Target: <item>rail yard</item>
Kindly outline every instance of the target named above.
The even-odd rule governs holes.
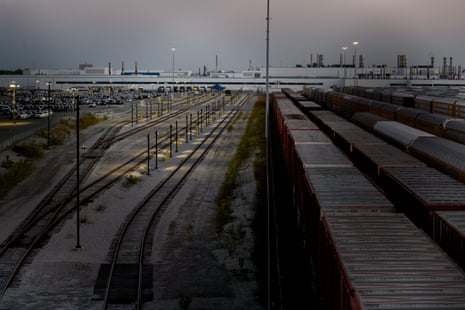
[[[82,132],[80,141],[71,141],[49,152],[39,175],[33,175],[2,200],[1,216],[10,220],[2,226],[0,308],[31,308],[96,309],[296,309],[465,309],[465,267],[464,252],[465,186],[464,105],[460,93],[454,90],[381,88],[351,87],[308,88],[298,91],[286,88],[272,94],[270,107],[271,137],[268,146],[268,223],[258,231],[252,229],[256,216],[257,189],[250,162],[241,169],[239,188],[235,195],[234,222],[226,226],[223,233],[215,232],[213,221],[219,187],[256,98],[242,91],[226,96],[220,92],[189,97],[179,96],[159,105],[125,104],[103,122]]]
[[[226,98],[209,94],[192,99],[178,98],[163,109],[135,118],[129,110],[120,117],[116,115],[87,132],[83,131],[80,144],[79,183],[76,176],[76,166],[72,161],[76,142],[69,141],[64,147],[51,151],[52,161],[57,162],[55,178],[52,172],[42,171],[43,176],[24,184],[22,197],[13,190],[3,201],[2,218],[10,216],[15,224],[4,228],[1,261],[2,308],[46,308],[50,307],[77,309],[145,306],[160,309],[201,305],[216,308],[223,304],[248,305],[252,310],[256,306],[256,283],[242,281],[240,286],[231,282],[228,275],[236,271],[246,274],[253,270],[250,255],[252,249],[240,250],[250,254],[240,254],[240,266],[234,255],[228,255],[221,238],[216,237],[211,222],[214,217],[217,192],[229,159],[235,151],[235,140],[239,137],[252,106],[250,96],[246,94]],[[181,256],[167,260],[164,256],[174,254],[165,248],[182,234],[188,235],[175,250]],[[240,228],[239,232],[250,235],[249,223],[232,223]],[[253,211],[254,202],[247,200],[242,210],[248,214]],[[183,255],[195,246],[195,255],[183,263]],[[80,225],[76,225],[76,198],[80,205]],[[40,189],[35,197],[29,192],[33,183]],[[197,270],[209,275],[203,281]],[[178,273],[171,268],[189,269]],[[192,263],[200,259],[199,254],[202,258],[200,266]],[[205,239],[211,239],[212,245],[206,244]],[[250,247],[253,242],[247,241],[245,247]]]

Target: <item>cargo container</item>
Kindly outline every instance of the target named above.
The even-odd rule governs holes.
[[[421,137],[413,142],[410,148],[410,152],[415,156],[423,160],[432,166],[440,170],[458,180],[465,183],[465,145],[452,141],[437,137]]]
[[[402,108],[396,111],[396,118],[395,120],[411,127],[415,127],[415,122],[418,116],[422,114],[427,112],[417,109],[409,108]]]
[[[445,134],[445,127],[448,122],[456,119],[446,115],[435,114],[425,113],[417,116],[415,123],[415,128],[431,133],[442,138]]]
[[[380,169],[380,174],[381,186],[388,197],[399,209],[399,211],[403,212],[418,226],[424,229],[428,233],[432,233],[432,214],[434,211],[447,210],[465,210],[465,185],[433,168],[429,167],[391,167],[385,166]]]
[[[456,262],[458,264],[465,270],[465,211],[437,211],[433,216],[433,238]]]
[[[318,278],[322,292],[323,309],[465,309],[465,278],[463,273],[423,232],[419,230],[402,214],[377,213],[373,214],[362,214],[326,215],[322,220],[321,229],[325,232],[319,235],[324,239],[319,243],[318,265],[323,275]]]
[[[382,122],[377,122],[374,127],[373,131],[376,134],[404,150],[408,150],[413,143],[418,139],[422,137],[432,137],[437,138],[431,134],[411,127],[394,121],[384,121]]]
[[[426,167],[426,164],[410,155],[389,144],[358,144],[353,147],[352,158],[356,166],[357,166],[374,180],[377,181],[382,168],[391,167],[400,167],[404,168],[421,167]]]
[[[465,144],[465,121],[462,119],[459,120],[457,119],[449,121],[445,124],[445,128],[444,137],[450,140],[463,144]]]
[[[372,132],[374,127],[377,122],[382,121],[387,121],[388,119],[372,113],[370,112],[356,112],[358,113],[354,113],[354,114],[350,120],[355,124],[364,129],[368,131]]]

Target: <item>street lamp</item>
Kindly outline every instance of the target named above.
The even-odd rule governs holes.
[[[16,123],[16,89],[20,87],[15,81],[13,81],[9,84],[9,88],[12,89],[12,118],[14,123]]]
[[[344,78],[348,77],[347,76],[346,67],[345,68],[346,62],[346,52],[348,48],[347,46],[343,46],[342,48],[343,52],[343,60],[344,74]]]
[[[172,81],[174,84],[174,68],[175,54],[176,48],[173,47],[171,50],[172,52]]]
[[[52,82],[48,82],[47,84],[48,88],[48,107],[47,120],[48,118],[47,142],[48,147],[50,147],[50,110],[51,92],[51,86]]]
[[[359,42],[357,41],[353,41],[355,42],[352,42],[354,46],[354,75],[356,79],[357,75],[357,58],[356,60],[357,56],[357,47],[359,44]]]
[[[73,87],[72,89],[71,87],[72,98],[72,102],[71,106],[72,114],[74,114],[75,106],[75,94],[77,89]]]

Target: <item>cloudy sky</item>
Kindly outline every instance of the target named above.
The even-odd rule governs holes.
[[[170,70],[172,62],[171,48],[175,46],[175,68],[197,70],[205,65],[214,70],[216,55],[222,70],[246,70],[251,60],[253,66],[265,65],[266,11],[266,0],[78,0],[0,0],[0,69],[33,68],[77,68],[78,64],[87,62],[100,67],[106,67],[110,61],[115,69],[119,69],[123,60],[128,71],[137,60],[139,69],[161,69]],[[443,57],[454,57],[454,64],[465,66],[465,0],[270,0],[271,11],[270,60],[272,66],[292,66],[309,62],[311,54],[323,54],[326,64],[338,63],[342,46],[348,45],[347,63],[354,51],[351,41],[361,41],[356,53],[364,53],[367,64],[396,64],[397,54],[407,54],[409,64],[428,64],[432,55],[436,58],[436,64],[442,63]]]

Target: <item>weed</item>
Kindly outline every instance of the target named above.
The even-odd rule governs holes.
[[[33,164],[31,160],[22,160],[18,162],[8,162],[9,167],[4,173],[0,174],[0,197],[5,196],[15,185],[19,183],[32,173],[33,169]]]
[[[13,151],[21,155],[31,159],[39,159],[43,157],[44,152],[42,148],[37,144],[34,142],[30,142],[26,143],[18,144],[13,147]]]
[[[11,158],[7,155],[5,159],[2,162],[0,166],[2,168],[6,169],[10,169],[14,164],[14,162],[10,159]]]
[[[79,123],[80,129],[85,129],[98,123],[102,120],[95,115],[91,113],[87,113],[89,114],[80,117]]]
[[[103,212],[106,208],[106,206],[102,204],[99,204],[95,207],[95,211],[99,212]]]
[[[233,220],[232,202],[233,192],[236,186],[237,178],[239,174],[239,169],[244,162],[253,154],[255,157],[254,168],[256,176],[261,175],[265,169],[265,151],[266,143],[264,135],[265,119],[265,103],[264,98],[260,97],[257,101],[253,110],[247,122],[247,126],[244,134],[228,167],[223,183],[221,186],[218,198],[218,207],[216,215],[216,224],[217,232],[220,232],[225,224]]]
[[[137,184],[140,180],[140,178],[133,175],[130,175],[126,177],[123,183],[123,186],[126,188],[128,188]]]
[[[176,221],[172,221],[169,225],[169,231],[170,233],[174,233],[174,230],[175,232],[177,226]]]

